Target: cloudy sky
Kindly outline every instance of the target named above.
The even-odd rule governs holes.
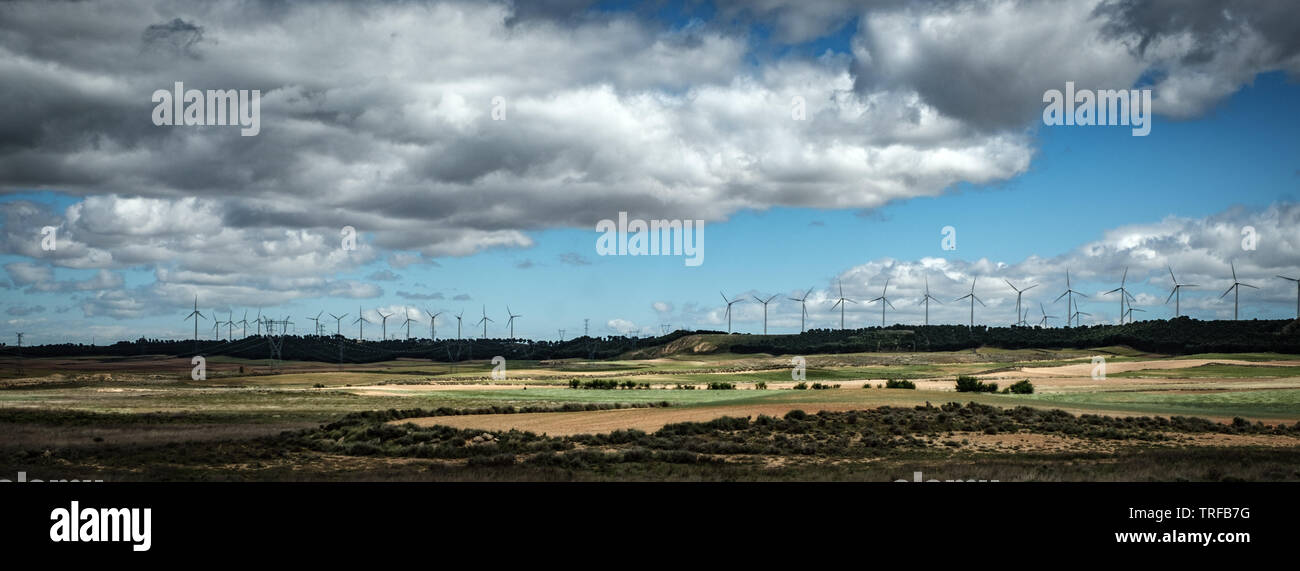
[[[1115,288],[1126,267],[1141,319],[1170,318],[1168,265],[1193,288],[1182,297],[1183,312],[1201,319],[1232,318],[1230,262],[1243,282],[1242,318],[1295,317],[1296,287],[1274,274],[1300,276],[1300,116],[1300,16],[1286,2],[1034,0],[667,2],[392,2],[217,2],[6,2],[0,8],[0,317],[32,343],[192,336],[192,325],[182,321],[196,297],[205,315],[289,315],[306,332],[318,311],[344,314],[345,333],[359,309],[372,320],[391,312],[390,337],[404,312],[421,319],[411,333],[428,336],[427,310],[466,314],[466,336],[483,311],[495,320],[488,335],[504,336],[506,306],[520,315],[515,334],[537,338],[580,335],[586,318],[593,334],[727,327],[719,290],[751,300],[734,307],[737,331],[761,332],[762,308],[751,297],[777,295],[768,319],[771,332],[798,332],[800,308],[786,298],[811,288],[809,327],[839,326],[830,301],[843,283],[850,327],[880,324],[879,306],[867,303],[890,278],[891,322],[920,323],[925,282],[944,305],[931,305],[931,322],[965,322],[969,308],[953,302],[977,277],[977,322],[1014,322],[1015,295],[1005,283],[1042,284],[1025,295],[1034,312],[1065,316],[1064,273],[1069,268],[1088,324],[1119,319]],[[1043,94],[1068,82],[1090,89],[1151,89],[1155,116],[1149,137],[1133,137],[1127,127],[1044,126]],[[688,268],[680,257],[598,256],[594,225],[621,212],[643,219],[705,220],[704,264]],[[260,133],[246,138],[228,126],[155,126],[152,94],[178,82],[188,89],[260,89]],[[54,250],[41,247],[45,226],[57,228]],[[956,250],[943,249],[941,230],[955,228]],[[343,227],[357,230],[356,249],[342,247]],[[441,317],[438,336],[455,335],[455,320]]]

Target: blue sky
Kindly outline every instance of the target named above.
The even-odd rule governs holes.
[[[839,325],[824,298],[838,278],[859,302],[876,295],[886,276],[899,284],[889,322],[918,323],[916,268],[924,258],[941,258],[952,264],[928,274],[933,292],[946,302],[965,293],[970,276],[981,275],[979,294],[991,307],[977,311],[977,321],[1004,325],[1013,299],[1001,279],[1044,284],[1027,296],[1034,304],[1053,301],[1061,288],[1057,270],[1082,256],[1080,247],[1109,241],[1108,233],[1127,227],[1145,228],[1150,244],[1163,238],[1148,230],[1173,217],[1192,227],[1223,216],[1249,221],[1269,210],[1293,206],[1300,181],[1300,118],[1293,111],[1300,89],[1283,71],[1264,71],[1198,113],[1179,119],[1157,114],[1149,137],[1132,137],[1127,127],[1052,127],[1030,122],[1004,132],[1023,138],[1032,157],[1025,170],[984,183],[958,182],[873,207],[828,208],[782,204],[780,200],[707,215],[704,265],[688,268],[679,257],[599,257],[595,251],[596,232],[589,226],[541,221],[518,229],[532,245],[487,246],[465,255],[425,254],[437,264],[391,265],[387,254],[414,248],[386,248],[361,266],[331,268],[329,279],[367,284],[376,295],[306,295],[266,308],[267,313],[291,315],[301,332],[318,311],[355,314],[360,304],[373,320],[375,308],[465,312],[467,336],[483,307],[495,321],[488,334],[504,337],[506,305],[521,315],[515,335],[537,338],[578,335],[587,317],[593,334],[658,332],[660,325],[724,330],[719,289],[729,295],[780,294],[770,312],[771,332],[798,332],[798,309],[786,296],[811,287],[819,292],[811,327]],[[86,301],[106,294],[101,290],[41,292],[39,287],[13,285],[4,292],[4,316],[12,330],[28,329],[28,342],[110,340],[140,336],[189,337],[190,327],[177,305],[186,295],[168,296],[165,309],[126,317],[109,315]],[[780,17],[752,17],[704,5],[688,9],[672,4],[648,16],[663,34],[693,28],[734,30],[721,14],[736,17],[746,49],[733,74],[757,73],[789,61],[810,61],[829,51],[851,59],[854,36],[865,33],[858,14],[847,14],[807,41],[784,42]],[[1184,312],[1198,318],[1230,318],[1232,306],[1216,298],[1228,284],[1226,261],[1237,260],[1243,279],[1266,288],[1243,293],[1242,318],[1283,318],[1294,314],[1294,299],[1272,273],[1300,266],[1299,257],[1273,246],[1258,253],[1191,248],[1209,257],[1205,262],[1186,262],[1189,274],[1205,286],[1183,297]],[[1136,257],[1140,249],[1120,250],[1097,259],[1097,271],[1073,285],[1093,295],[1117,286],[1119,268],[1133,264],[1141,318],[1168,318],[1166,259]],[[60,215],[87,195],[131,195],[121,187],[60,192],[57,184],[21,187],[10,184],[0,204],[37,203]],[[159,269],[186,269],[164,260],[108,269],[125,279],[119,288],[146,305]],[[210,293],[194,284],[203,312],[256,313],[256,297]],[[1116,298],[1093,296],[1080,305],[1096,324],[1116,321]],[[54,281],[91,280],[101,269],[53,264]],[[739,307],[734,323],[737,331],[758,332],[762,321],[754,303]],[[850,326],[878,325],[878,306],[851,305]],[[942,251],[940,230],[945,226],[957,228],[958,250]],[[965,311],[949,303],[933,313],[939,321],[958,322]],[[12,250],[0,255],[0,265],[33,263],[32,256]],[[441,317],[438,336],[454,335],[455,320]],[[614,218],[621,202],[613,198],[599,212]],[[381,243],[375,230],[362,228],[362,243]],[[1063,301],[1047,310],[1063,316]],[[411,331],[428,334],[425,320]],[[683,93],[681,86],[664,88],[665,93]],[[442,298],[412,300],[411,293]],[[1295,226],[1274,229],[1294,236]],[[378,280],[386,270],[401,277]],[[980,265],[981,259],[1007,267]]]

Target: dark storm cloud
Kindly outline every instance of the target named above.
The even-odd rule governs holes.
[[[185,21],[180,18],[176,18],[169,22],[149,25],[142,34],[142,42],[146,49],[157,49],[166,50],[172,53],[189,57],[198,57],[194,47],[203,40],[203,29],[199,26]]]
[[[1184,2],[1176,0],[1109,0],[1096,7],[1096,13],[1106,20],[1105,32],[1118,39],[1138,39],[1135,48],[1141,55],[1157,41],[1186,33],[1194,39],[1196,45],[1182,57],[1187,63],[1205,63],[1212,59],[1214,52],[1224,44],[1241,41],[1241,36],[1235,32],[1246,26],[1258,32],[1276,52],[1269,55],[1281,62],[1300,54],[1300,23],[1295,4],[1286,2],[1263,2],[1243,0],[1213,0],[1197,2]]]

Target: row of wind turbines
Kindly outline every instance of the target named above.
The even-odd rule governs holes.
[[[1119,306],[1120,324],[1133,321],[1133,313],[1146,311],[1133,306],[1136,298],[1126,286],[1128,267],[1123,272],[1120,286],[1102,295],[1119,294]],[[1081,322],[1080,317],[1092,315],[1080,310],[1076,298],[1089,296],[1072,288],[1070,274],[1067,268],[1066,273],[1066,289],[1052,303],[1057,303],[1064,297],[1067,301],[1067,326],[1076,326]],[[1022,300],[1024,293],[1038,286],[1034,284],[1021,288],[1007,280],[1003,280],[1016,294],[1016,319],[1011,324],[1019,326],[1030,326],[1028,319],[1029,307],[1024,307],[1022,313]],[[1230,293],[1234,293],[1234,321],[1239,318],[1240,289],[1244,287],[1259,289],[1253,285],[1239,281],[1235,271],[1235,263],[1230,263],[1233,282],[1219,299]],[[1165,304],[1172,300],[1175,304],[1175,317],[1181,316],[1180,300],[1182,288],[1200,287],[1195,284],[1178,282],[1171,267],[1167,266],[1173,285]],[[840,309],[840,328],[845,329],[846,306],[859,301],[844,297],[842,282],[837,282],[838,294],[829,309]],[[987,307],[975,292],[977,277],[972,279],[971,288],[967,294],[957,298],[953,302],[968,300],[970,305],[969,327],[973,328],[976,304]],[[882,328],[887,324],[886,309],[896,309],[887,295],[890,279],[886,279],[880,296],[869,300],[865,303],[880,303]],[[807,302],[814,288],[810,288],[798,297],[786,298],[801,304],[801,318],[800,333],[806,331],[806,321],[808,317]],[[725,293],[719,292],[726,305],[725,313],[728,333],[732,333],[732,307],[736,304],[747,301],[741,297],[729,298]],[[921,303],[925,310],[924,324],[929,326],[929,305],[931,301],[942,304],[940,300],[931,295],[927,276]],[[763,306],[763,334],[767,334],[767,307],[778,296],[774,295],[765,299],[753,295],[754,300]],[[1057,319],[1061,317],[1047,314],[1043,303],[1039,301],[1041,316],[1036,327],[1047,327],[1050,319]],[[1297,283],[1297,309],[1296,318],[1300,320],[1300,279],[1280,275],[1276,277]]]
[[[215,309],[211,318],[203,314],[198,308],[196,295],[193,310],[185,317],[185,321],[194,320],[194,341],[198,340],[198,324],[201,319],[213,319],[213,339],[220,339],[219,335],[221,326],[227,326],[227,340],[233,340],[233,328],[237,325],[242,326],[242,337],[247,337],[247,330],[249,323],[246,309],[240,321],[233,321],[233,311],[228,311],[227,321],[220,321]],[[280,334],[284,334],[293,323],[288,316],[279,321],[263,315],[260,307],[253,323],[257,327],[256,334],[261,336],[264,328],[268,335],[274,335],[276,327],[280,327]],[[313,335],[323,336],[327,330],[327,322],[322,317],[327,314],[336,321],[336,335],[342,336],[341,323],[349,314],[336,315],[322,310],[315,316],[309,316],[305,318],[313,323]],[[358,340],[364,339],[364,325],[375,323],[367,318],[359,305],[356,319],[350,323],[358,326]],[[447,311],[434,312],[424,309],[429,318],[430,340],[437,340],[436,319]],[[400,327],[406,327],[405,338],[409,340],[411,336],[411,325],[422,323],[417,312],[416,320],[412,318],[408,310]],[[524,315],[515,313],[507,306],[507,320],[506,325],[509,329],[509,338],[514,339],[514,321]],[[380,317],[382,339],[387,339],[387,320],[397,314],[386,314],[376,308],[375,313]],[[475,325],[482,325],[482,337],[487,339],[487,324],[496,321],[486,315],[486,306],[483,306],[481,318]],[[462,339],[464,310],[455,315],[457,323],[457,340]]]
[[[183,320],[194,320],[194,341],[198,340],[200,319],[212,319],[214,339],[219,339],[221,326],[227,327],[227,340],[233,340],[233,328],[240,325],[243,337],[247,337],[249,323],[246,310],[239,321],[233,321],[233,311],[229,311],[226,321],[221,321],[214,310],[210,318],[199,311],[195,295],[193,310]],[[1072,288],[1070,272],[1066,269],[1066,290],[1050,303],[1056,304],[1063,298],[1067,301],[1066,326],[1077,326],[1083,317],[1092,315],[1080,310],[1076,298],[1089,296]],[[1136,298],[1127,287],[1127,268],[1125,268],[1119,287],[1106,292],[1102,295],[1119,294],[1120,324],[1133,321],[1133,313],[1146,311],[1133,306]],[[253,323],[259,336],[265,331],[268,335],[285,334],[293,324],[288,315],[279,321],[264,315],[260,307]],[[1040,284],[1021,287],[1005,279],[1005,283],[1016,293],[1016,318],[1011,324],[1028,327],[1029,308],[1023,303],[1023,295]],[[1171,268],[1167,266],[1173,285],[1165,303],[1175,302],[1175,317],[1181,316],[1181,290],[1199,285],[1179,282]],[[1232,283],[1220,296],[1220,300],[1230,293],[1234,294],[1234,320],[1238,319],[1241,287],[1259,289],[1253,285],[1239,281],[1232,262]],[[976,293],[977,276],[972,282],[969,292],[951,302],[969,301],[969,327],[974,328],[975,304],[987,307]],[[879,296],[865,303],[880,303],[882,328],[887,324],[887,309],[897,310],[888,297],[888,289],[891,279],[887,279]],[[844,296],[842,284],[837,282],[838,294],[829,309],[840,309],[840,328],[845,329],[847,305],[859,302]],[[801,304],[800,332],[805,332],[808,315],[807,304],[814,287],[796,297],[786,298]],[[720,291],[726,306],[727,333],[732,333],[732,307],[747,300],[740,297],[730,298]],[[927,276],[921,303],[924,307],[924,324],[929,325],[929,302],[944,303],[931,294]],[[778,296],[774,295],[764,298],[753,295],[753,300],[763,306],[763,335],[768,333],[768,309]],[[305,318],[313,324],[314,335],[323,336],[328,326],[322,317],[328,313],[322,310],[316,315]],[[358,327],[357,340],[365,339],[364,326],[375,323],[367,318],[359,305],[357,316],[350,324]],[[429,319],[430,339],[437,339],[436,320],[447,311],[434,312],[423,309]],[[1034,326],[1048,328],[1050,319],[1060,319],[1060,316],[1047,314],[1044,303],[1039,302],[1041,316]],[[497,322],[488,316],[484,305],[480,318],[474,325],[482,327],[482,338],[488,337],[488,324]],[[510,339],[514,339],[514,324],[523,314],[515,314],[508,305],[506,325]],[[413,319],[408,310],[400,327],[405,326],[406,339],[411,339],[411,325],[421,323],[420,315]],[[376,308],[380,321],[382,338],[387,339],[387,320],[397,314],[386,314]],[[1300,279],[1280,275],[1276,277],[1297,283],[1297,319],[1300,319]],[[351,314],[327,314],[336,321],[336,335],[342,336],[341,322]],[[457,322],[457,340],[463,339],[463,310],[454,316]]]

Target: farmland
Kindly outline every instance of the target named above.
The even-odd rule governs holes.
[[[750,353],[641,352],[607,360],[510,360],[504,379],[491,377],[492,364],[484,360],[450,363],[406,358],[355,364],[288,361],[273,368],[266,361],[214,356],[203,380],[191,380],[189,359],[163,356],[28,358],[23,373],[0,377],[0,471],[49,472],[102,479],[483,480],[689,479],[694,480],[884,480],[915,468],[1008,480],[1181,479],[1300,479],[1300,356],[1274,353],[1161,356],[1118,345],[1085,349],[1002,349],[987,347],[959,351],[843,353],[805,356],[805,379],[792,379],[792,357]],[[1035,388],[1030,395],[999,392],[956,393],[954,379],[961,374],[1004,388],[1026,379]],[[570,388],[570,382],[602,381],[625,389]],[[952,424],[952,414],[972,414],[985,420],[973,424]],[[888,380],[909,380],[916,389],[882,389]],[[1106,376],[1094,376],[1095,357],[1105,358]]]

